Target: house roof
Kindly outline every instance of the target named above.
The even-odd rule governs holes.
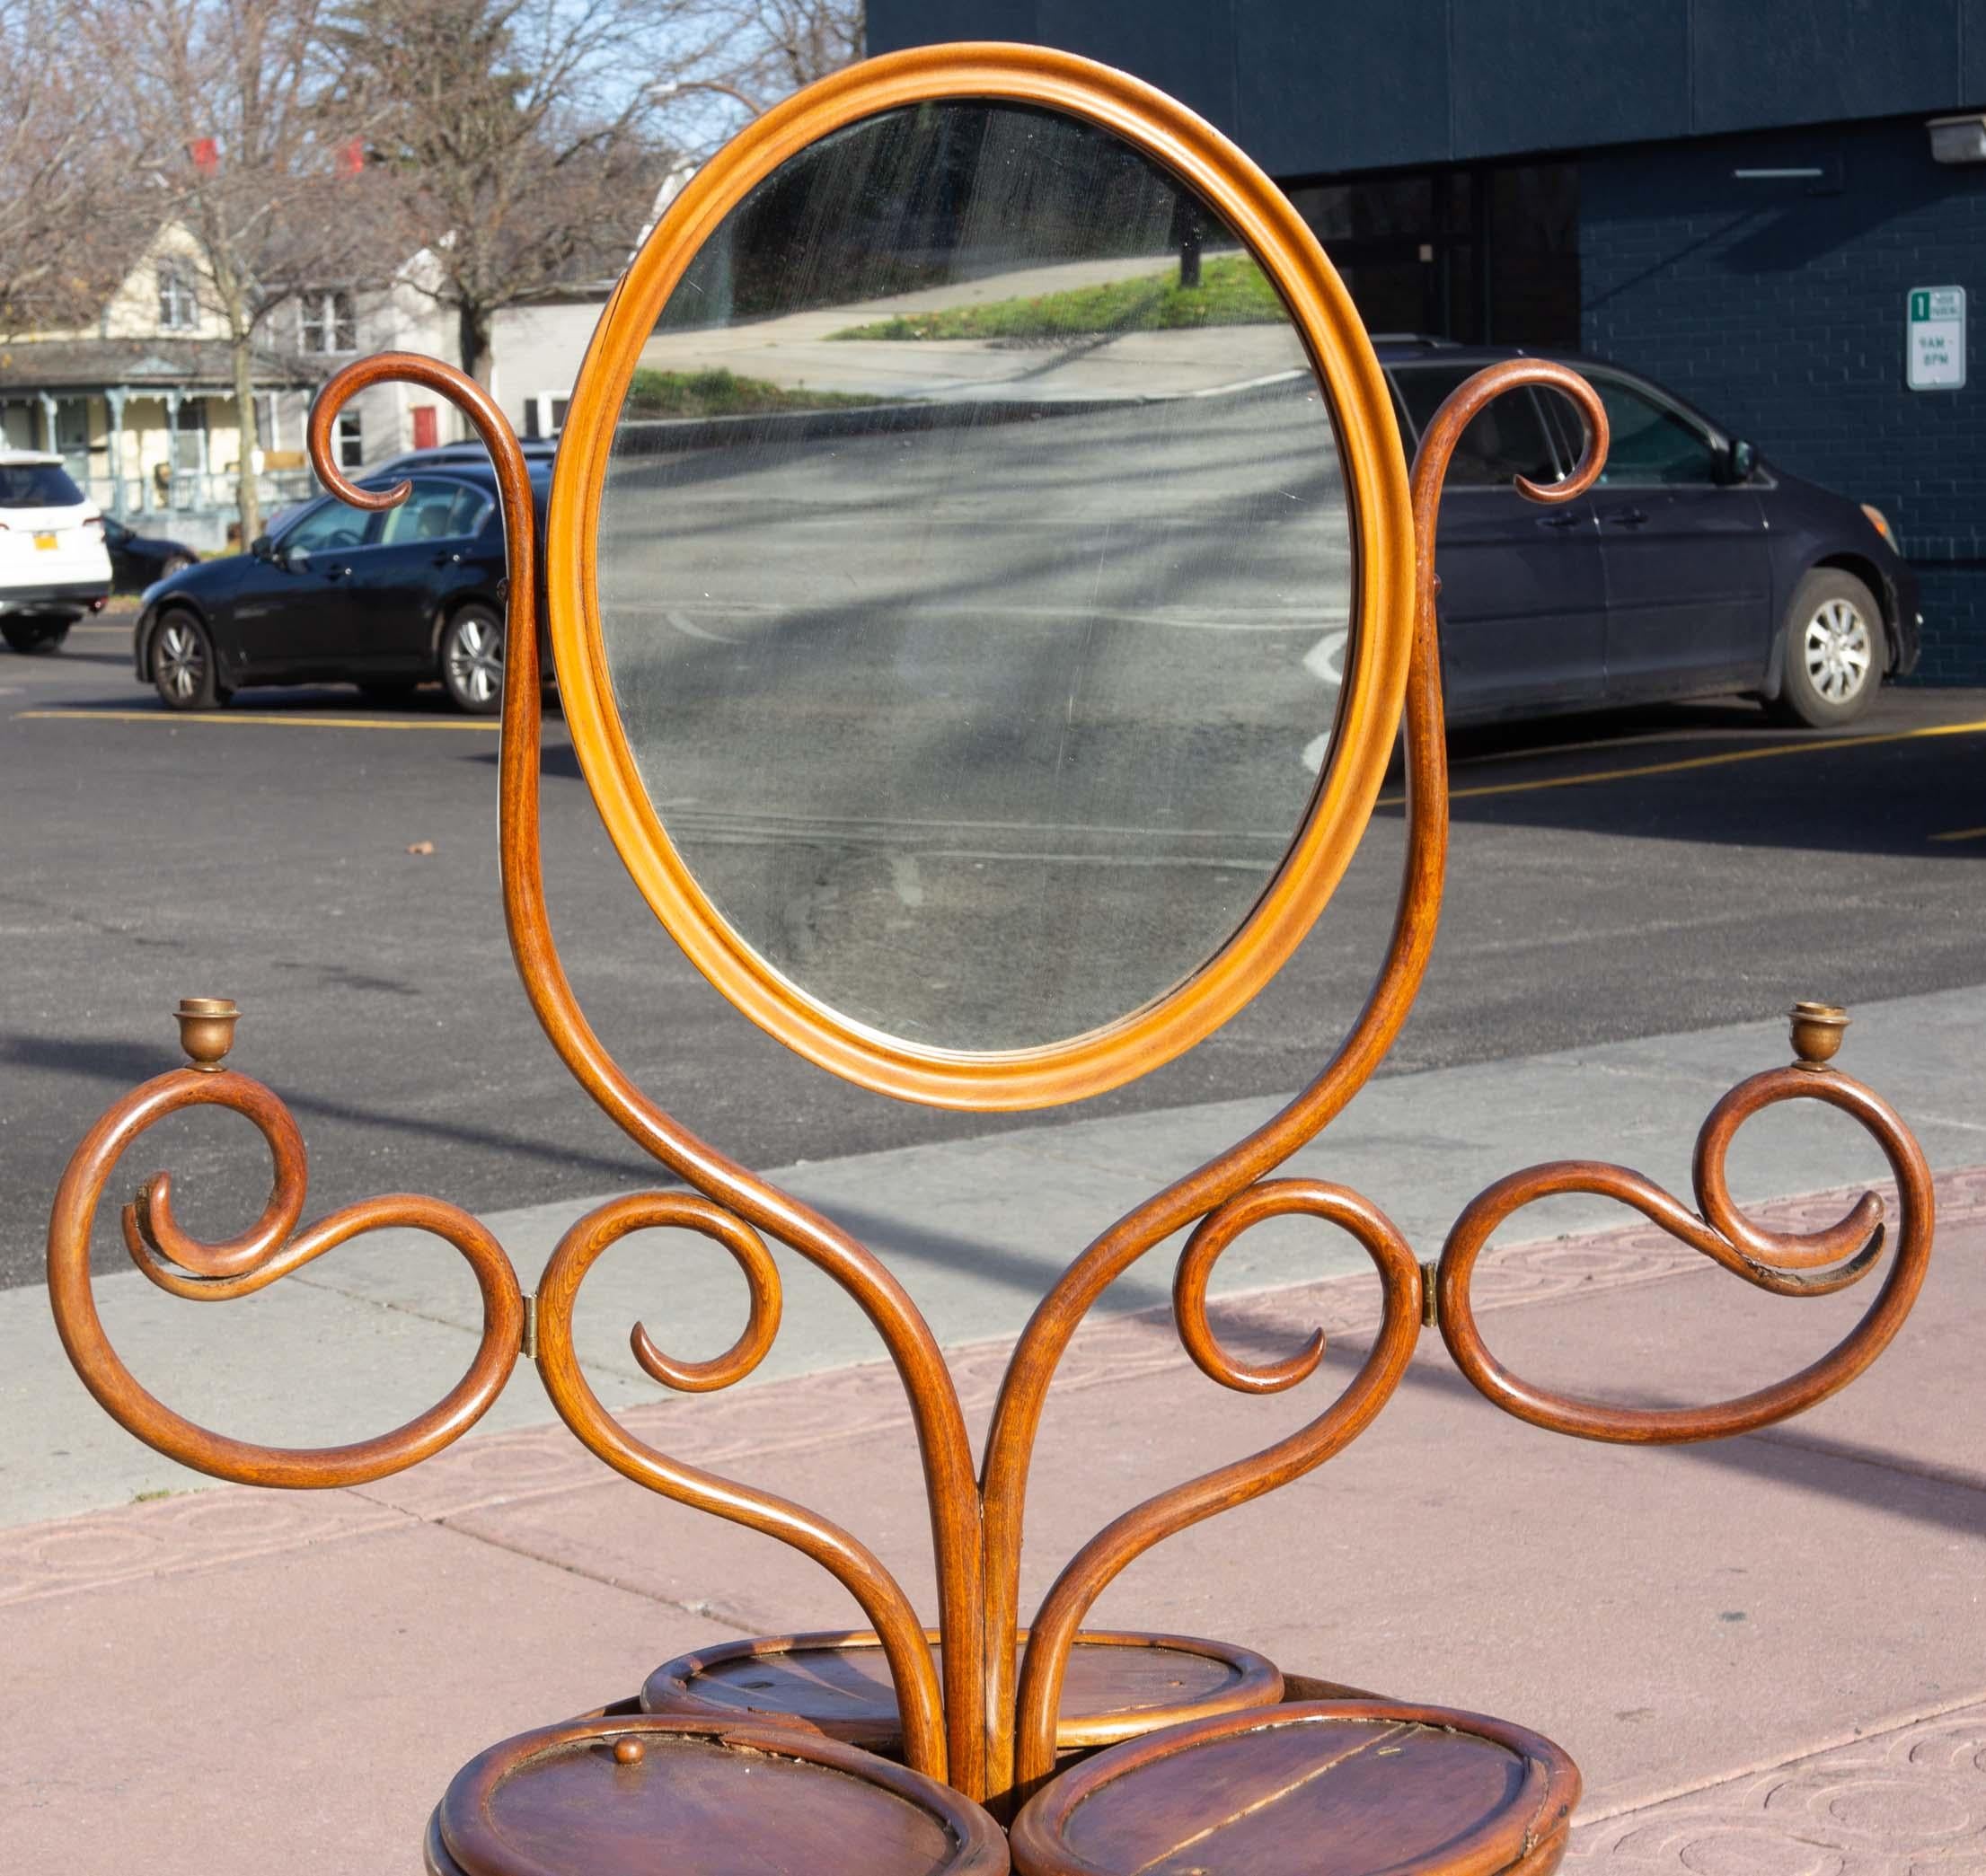
[[[115,385],[138,392],[180,390],[234,392],[234,367],[225,340],[168,339],[153,335],[125,339],[35,339],[0,343],[0,396],[31,394],[40,391],[100,391]],[[253,376],[258,388],[310,387],[319,376],[297,358],[258,352]]]

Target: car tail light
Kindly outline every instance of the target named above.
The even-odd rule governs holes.
[[[1863,513],[1893,550],[1900,551],[1894,534],[1887,519],[1881,511],[1870,504],[1864,503],[1859,506]]]

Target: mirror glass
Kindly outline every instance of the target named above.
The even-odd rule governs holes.
[[[866,118],[793,157],[735,208],[693,261],[656,323],[617,425],[600,515],[596,585],[608,675],[636,769],[664,827],[722,918],[790,982],[850,1019],[921,1046],[975,1052],[1048,1045],[1107,1024],[1161,997],[1209,959],[1248,917],[1299,827],[1331,748],[1354,582],[1349,522],[1329,410],[1283,303],[1250,254],[1208,207],[1125,141],[1075,119],[1021,106],[949,101]]]

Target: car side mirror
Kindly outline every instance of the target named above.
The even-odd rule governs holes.
[[[272,538],[266,533],[258,536],[252,542],[249,551],[252,557],[263,560],[271,560],[275,557]]]
[[[1754,445],[1740,438],[1731,443],[1726,456],[1726,479],[1734,484],[1750,480],[1757,466],[1757,454]]]

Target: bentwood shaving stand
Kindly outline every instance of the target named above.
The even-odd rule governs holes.
[[[1564,1750],[1509,1722],[1355,1695],[1218,1641],[1083,1631],[1085,1615],[1125,1565],[1170,1535],[1306,1474],[1347,1445],[1386,1405],[1426,1326],[1490,1402],[1548,1431],[1625,1443],[1700,1440],[1766,1426],[1840,1388],[1884,1350],[1918,1293],[1932,1240],[1932,1188],[1920,1149],[1884,1101],[1832,1068],[1842,1013],[1801,1004],[1791,1064],[1753,1076],[1722,1098],[1698,1137],[1694,1210],[1625,1168],[1572,1160],[1514,1172],[1473,1200],[1426,1265],[1370,1198],[1275,1169],[1342,1110],[1388,1052],[1427,965],[1443,881],[1447,806],[1434,564],[1437,509],[1457,448],[1494,460],[1499,400],[1580,413],[1584,450],[1521,493],[1547,506],[1574,499],[1602,470],[1605,413],[1574,371],[1523,359],[1461,383],[1420,436],[1409,487],[1389,396],[1350,299],[1310,232],[1268,179],[1205,123],[1125,75],[1046,50],[967,45],[877,59],[822,82],[761,117],[683,190],[629,268],[593,340],[557,456],[541,588],[530,466],[491,397],[451,367],[404,355],[356,364],[326,386],[310,426],[319,475],[353,506],[383,511],[408,492],[351,486],[328,445],[340,406],[384,379],[421,384],[461,407],[495,458],[511,577],[499,786],[505,912],[523,983],[550,1040],[587,1093],[681,1185],[613,1201],[569,1229],[530,1297],[488,1230],[440,1199],[384,1196],[304,1226],[305,1149],[282,1101],[225,1064],[236,1012],[219,1000],[181,1006],[187,1065],[121,1100],[80,1146],[54,1203],[49,1286],[66,1349],[101,1405],[159,1451],[221,1478],[281,1487],[355,1485],[415,1465],[469,1431],[526,1356],[572,1433],[626,1478],[795,1546],[852,1591],[874,1632],[731,1643],[659,1666],[636,1698],[493,1747],[460,1772],[434,1812],[425,1854],[436,1876],[608,1876],[620,1872],[1549,1872],[1562,1858],[1580,1779]],[[575,748],[619,853],[669,933],[736,1008],[813,1061],[871,1091],[975,1111],[1050,1105],[1120,1085],[1182,1053],[1251,1001],[1312,926],[1363,833],[1404,718],[1408,851],[1390,945],[1361,1015],[1314,1079],[1267,1123],[1141,1203],[1073,1259],[1019,1337],[978,1466],[934,1334],[890,1271],[847,1230],[721,1157],[634,1086],[579,1012],[552,938],[539,853],[542,604]],[[164,1290],[203,1301],[252,1293],[368,1229],[412,1226],[454,1246],[481,1286],[484,1331],[470,1370],[437,1405],[391,1433],[327,1450],[271,1450],[197,1427],[142,1390],[102,1334],[88,1277],[91,1226],[118,1158],[163,1115],[204,1103],[246,1114],[271,1149],[275,1190],[254,1227],[222,1244],[189,1237],[160,1172],[122,1212],[130,1255]],[[940,1587],[935,1632],[861,1539],[825,1515],[675,1461],[620,1426],[588,1386],[573,1349],[575,1294],[606,1248],[651,1227],[697,1232],[728,1249],[749,1283],[747,1326],[720,1358],[677,1361],[635,1327],[637,1359],[665,1387],[709,1391],[748,1376],[780,1326],[775,1240],[834,1278],[865,1311],[901,1376],[914,1414]],[[1248,1394],[1293,1388],[1319,1367],[1321,1334],[1283,1361],[1245,1366],[1216,1341],[1206,1303],[1214,1265],[1250,1225],[1293,1213],[1336,1225],[1372,1258],[1384,1306],[1368,1355],[1343,1393],[1295,1433],[1117,1516],[1069,1561],[1025,1630],[1017,1606],[1026,1488],[1046,1395],[1073,1334],[1108,1284],[1178,1232],[1178,1333],[1205,1375]],[[1746,1396],[1693,1410],[1615,1407],[1547,1391],[1506,1370],[1478,1332],[1470,1275],[1493,1229],[1534,1199],[1574,1192],[1618,1199],[1748,1283],[1787,1298],[1838,1291],[1892,1258],[1860,1325],[1804,1372]],[[1858,1120],[1895,1170],[1899,1217],[1866,1193],[1836,1225],[1801,1237],[1760,1228],[1733,1206],[1723,1169],[1733,1135],[1763,1107],[1804,1099]],[[757,389],[755,411],[672,423],[667,387],[722,372]]]

